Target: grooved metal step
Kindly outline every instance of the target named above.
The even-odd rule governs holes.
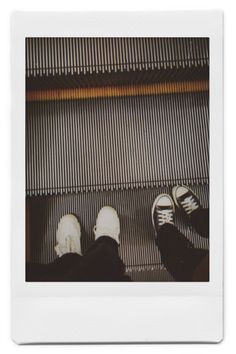
[[[84,38],[55,38],[51,37],[43,38],[38,37],[34,38],[26,38],[26,68],[27,76],[38,74],[43,75],[55,74],[56,72],[63,73],[68,73],[77,71],[80,73],[105,71],[126,69],[127,70],[136,69],[140,70],[150,68],[165,66],[173,66],[178,68],[183,66],[200,65],[208,64],[209,54],[209,38],[179,38],[175,37],[171,38],[140,37],[127,38],[111,38],[113,37],[101,38],[92,37]]]
[[[114,98],[107,98],[73,101],[33,102],[27,104],[26,135],[26,191],[28,195],[43,195],[89,191],[110,190],[141,187],[150,187],[168,185],[176,183],[206,183],[208,179],[208,172],[209,148],[208,143],[209,109],[208,92]]]

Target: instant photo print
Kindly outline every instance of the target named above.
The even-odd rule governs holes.
[[[208,12],[127,13],[15,13],[12,17],[12,292],[12,339],[19,344],[34,343],[94,343],[219,342],[223,336],[222,276],[223,270],[223,46],[222,13]]]

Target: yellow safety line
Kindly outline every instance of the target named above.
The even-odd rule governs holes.
[[[26,101],[40,101],[63,100],[74,100],[94,98],[107,97],[137,96],[142,95],[165,94],[179,93],[196,92],[203,92],[209,90],[209,84],[208,80],[200,81],[194,81],[172,82],[163,83],[147,84],[132,85],[120,86],[111,86],[97,87],[83,88],[61,89],[40,90],[30,91],[26,91]]]

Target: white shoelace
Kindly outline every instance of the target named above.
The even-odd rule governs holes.
[[[161,226],[166,223],[174,224],[173,223],[173,210],[171,209],[167,209],[163,210],[158,210],[158,222],[159,226]]]
[[[199,205],[198,204],[192,195],[189,195],[191,196],[185,198],[184,200],[180,202],[182,206],[188,215],[192,213],[195,210],[199,208]]]

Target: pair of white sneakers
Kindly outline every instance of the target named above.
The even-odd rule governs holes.
[[[60,220],[56,234],[57,245],[55,247],[56,254],[60,257],[67,253],[76,253],[82,256],[81,243],[81,227],[77,217],[71,214],[63,216]],[[119,218],[117,213],[115,209],[110,206],[104,206],[99,212],[96,220],[96,224],[93,229],[95,236],[95,240],[102,236],[108,236],[112,238],[119,244],[120,224]]]

